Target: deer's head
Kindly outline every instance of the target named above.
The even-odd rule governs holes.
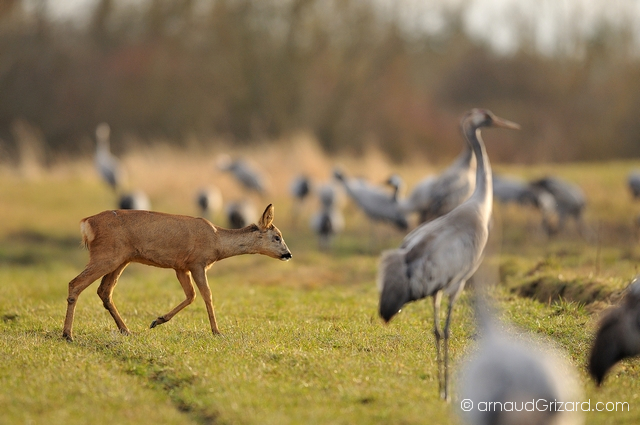
[[[272,204],[269,204],[265,210],[261,218],[257,224],[259,233],[260,231],[259,238],[258,249],[259,253],[267,256],[285,261],[291,260],[292,255],[285,242],[279,229],[273,224],[274,214],[274,208]]]

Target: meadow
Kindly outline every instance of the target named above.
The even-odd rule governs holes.
[[[98,178],[91,161],[61,161],[47,168],[31,164],[0,168],[0,410],[0,424],[133,424],[144,423],[167,424],[457,424],[456,399],[447,405],[439,399],[430,301],[411,303],[387,326],[377,316],[378,293],[375,283],[378,256],[383,249],[396,246],[404,235],[384,225],[372,227],[352,204],[345,200],[346,228],[329,251],[318,251],[316,239],[307,224],[315,202],[307,203],[299,217],[294,217],[288,186],[291,177],[304,171],[318,181],[328,181],[333,164],[340,164],[351,173],[382,181],[391,171],[402,175],[410,187],[425,175],[439,170],[419,158],[398,166],[373,149],[361,157],[328,158],[309,141],[269,146],[233,154],[246,154],[272,176],[270,194],[255,201],[260,211],[269,203],[276,205],[275,220],[294,256],[286,263],[259,256],[233,257],[214,265],[208,273],[222,337],[212,337],[201,297],[165,325],[149,330],[151,321],[183,300],[184,295],[173,271],[133,264],[124,271],[113,297],[132,335],[121,335],[96,294],[97,282],[80,295],[74,326],[74,343],[61,338],[68,282],[82,270],[89,256],[80,246],[78,220],[114,206],[115,196]],[[636,424],[640,418],[640,386],[638,360],[627,360],[618,365],[599,389],[585,373],[585,361],[600,312],[614,302],[637,272],[640,255],[634,221],[640,206],[634,204],[626,186],[626,175],[640,163],[615,162],[607,163],[522,166],[494,164],[494,172],[530,178],[553,174],[582,185],[588,199],[586,218],[593,235],[585,241],[571,224],[559,235],[550,239],[541,232],[539,214],[519,207],[497,205],[486,259],[474,280],[495,283],[493,293],[503,319],[555,343],[579,371],[586,402],[629,402],[629,412],[586,412],[586,424]],[[214,170],[216,151],[192,149],[187,153],[160,147],[136,150],[123,158],[128,168],[130,186],[146,190],[156,211],[196,215],[195,189],[208,184],[220,187],[226,200],[242,195],[231,178]],[[471,285],[454,310],[452,345],[453,368],[472,349],[475,335]],[[220,213],[212,221],[225,226]]]

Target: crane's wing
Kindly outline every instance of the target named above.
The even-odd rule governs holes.
[[[450,294],[454,293],[478,267],[482,252],[482,246],[477,235],[467,227],[451,225],[444,216],[417,228],[405,238],[406,244],[402,244],[406,251],[405,259],[413,293],[417,297],[425,297],[431,295],[437,290],[444,289]]]

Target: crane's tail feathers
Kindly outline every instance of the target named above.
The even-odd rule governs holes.
[[[411,300],[410,293],[410,285],[407,265],[405,261],[404,255],[399,249],[384,251],[380,259],[377,283],[380,294],[379,312],[382,318],[387,322],[397,313],[398,313],[403,305]]]
[[[400,251],[396,249],[391,250],[387,250],[382,253],[379,263],[379,272],[377,278],[377,286],[380,293],[382,293],[385,286],[395,281],[401,280],[405,280],[408,286],[407,267],[404,257]]]

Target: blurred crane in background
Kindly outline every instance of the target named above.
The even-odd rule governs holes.
[[[382,222],[391,224],[400,230],[408,230],[408,222],[397,200],[397,192],[400,188],[396,186],[392,195],[378,187],[373,186],[362,179],[347,178],[341,170],[335,168],[334,176],[343,186],[347,194],[372,222]],[[393,184],[397,184],[399,179],[394,179]]]
[[[238,201],[234,201],[228,204],[225,211],[230,229],[239,229],[245,227],[250,224],[255,222],[257,220],[258,214],[254,204],[249,199],[245,199]]]
[[[110,126],[106,123],[100,123],[96,129],[96,140],[95,165],[101,177],[112,189],[116,193],[120,190],[123,185],[125,177],[124,168],[120,162],[115,156],[111,154],[110,147]]]
[[[630,190],[633,198],[636,199],[640,198],[640,172],[638,171],[634,171],[630,173],[629,173],[627,181]]]
[[[289,189],[290,193],[293,198],[291,213],[291,217],[292,227],[296,228],[300,214],[302,213],[304,203],[310,194],[312,189],[312,184],[310,179],[305,175],[298,175],[291,181]]]
[[[432,178],[427,177],[418,184],[403,203],[403,210],[413,212],[417,212],[419,216],[419,224],[432,220],[449,212],[469,198],[474,190],[475,182],[476,163],[473,152],[467,145],[463,151],[450,166],[439,175]]]
[[[247,162],[242,159],[237,159],[233,160],[228,155],[224,154],[218,157],[217,162],[218,169],[222,171],[229,172],[246,190],[255,192],[261,195],[266,192],[266,185],[264,176]]]
[[[213,216],[222,210],[223,200],[221,191],[216,186],[209,186],[211,187],[202,188],[197,191],[195,200],[201,217],[203,217],[212,220]]]
[[[557,224],[548,226],[547,230],[550,235],[557,233],[563,230],[567,218],[574,218],[579,232],[585,238],[590,238],[590,233],[583,220],[583,212],[586,205],[586,201],[584,193],[579,186],[556,177],[545,177],[540,179],[532,181],[530,184],[533,188],[549,193],[553,198],[555,202],[555,210],[557,214]]]
[[[319,247],[322,250],[330,249],[332,238],[344,229],[344,218],[337,202],[337,194],[335,188],[332,184],[326,184],[319,187],[317,191],[320,203],[320,210],[312,216],[310,224],[313,231],[317,234]]]

